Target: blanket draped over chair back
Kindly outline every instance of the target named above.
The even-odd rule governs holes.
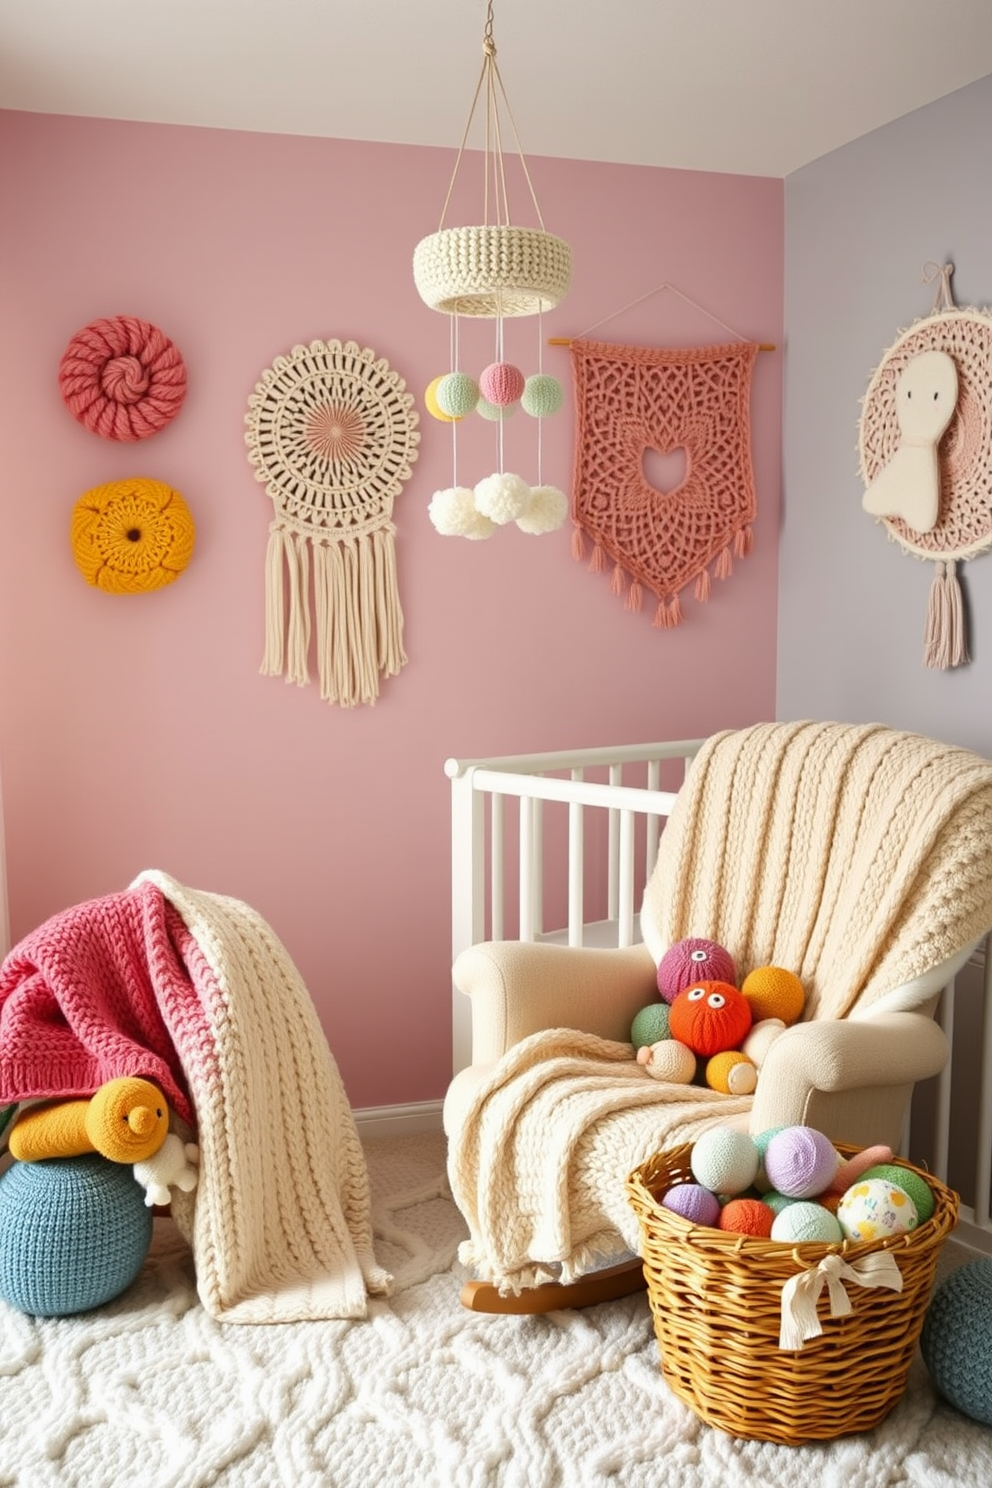
[[[659,854],[642,903],[641,932],[657,960],[674,942],[691,935],[713,938],[729,948],[742,975],[758,965],[780,965],[798,973],[807,992],[806,1017],[842,1017],[869,1009],[892,990],[932,969],[985,934],[992,921],[992,762],[964,749],[877,725],[800,722],[765,724],[712,736],[697,755],[662,836]]]
[[[0,972],[0,1104],[47,1096],[86,1096],[112,1077],[138,1073],[159,1083],[181,1128],[192,1130],[201,1150],[196,1192],[173,1195],[173,1218],[192,1246],[199,1296],[209,1314],[225,1322],[254,1323],[365,1316],[369,1292],[386,1292],[391,1278],[374,1261],[367,1168],[344,1087],[306,987],[285,949],[261,916],[239,900],[186,888],[162,872],[148,871],[122,893],[86,902],[53,917],[12,949]]]

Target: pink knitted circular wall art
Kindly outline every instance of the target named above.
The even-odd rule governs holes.
[[[120,316],[92,321],[72,337],[60,361],[58,377],[62,399],[75,418],[94,434],[118,441],[137,441],[158,432],[177,415],[186,395],[186,368],[178,348],[157,327],[134,316]]]

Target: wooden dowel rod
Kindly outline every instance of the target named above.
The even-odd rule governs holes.
[[[549,337],[547,343],[550,346],[559,346],[570,347],[572,343],[572,338]],[[770,352],[777,349],[776,345],[772,343],[760,343],[758,349],[762,352]]]

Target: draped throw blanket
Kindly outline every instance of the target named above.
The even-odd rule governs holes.
[[[199,1297],[212,1317],[237,1324],[365,1316],[368,1293],[388,1291],[390,1278],[374,1261],[367,1171],[349,1103],[307,989],[284,947],[261,916],[241,901],[184,887],[166,874],[149,870],[121,893],[83,903],[52,918],[14,947],[0,971],[0,1104],[47,1096],[84,1096],[117,1075],[140,1074],[159,1082],[170,1103],[177,1126],[194,1132],[201,1151],[198,1189],[192,1194],[175,1193],[172,1214],[193,1248]]]
[[[669,819],[642,905],[642,932],[656,962],[674,941],[695,934],[726,944],[743,970],[774,963],[797,971],[807,990],[806,1018],[862,1017],[916,1003],[902,987],[965,949],[992,928],[992,763],[964,749],[880,727],[804,722],[760,725],[711,737],[696,756]],[[471,1230],[460,1256],[482,1278],[514,1292],[554,1279],[567,1281],[639,1243],[623,1179],[654,1152],[695,1138],[714,1124],[746,1126],[752,1097],[722,1097],[705,1088],[656,1082],[635,1062],[633,1047],[562,1027],[535,1033],[507,1051],[472,1095],[448,1147],[452,1193]]]

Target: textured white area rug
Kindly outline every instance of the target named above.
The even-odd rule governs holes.
[[[739,1488],[739,1484],[765,1488],[955,1488],[992,1483],[992,1432],[938,1401],[918,1355],[905,1397],[882,1425],[868,1435],[802,1448],[736,1441],[700,1423],[663,1384],[645,1294],[580,1312],[523,1318],[470,1315],[457,1302],[463,1274],[453,1256],[465,1229],[445,1190],[443,1140],[432,1135],[366,1141],[376,1207],[377,1254],[398,1278],[392,1299],[372,1302],[367,1321],[236,1327],[211,1321],[196,1299],[191,1257],[169,1220],[158,1220],[151,1254],[137,1283],[116,1303],[83,1317],[35,1322],[0,1303],[0,1485],[28,1488],[106,1488],[125,1483],[150,1488],[415,1488]]]

